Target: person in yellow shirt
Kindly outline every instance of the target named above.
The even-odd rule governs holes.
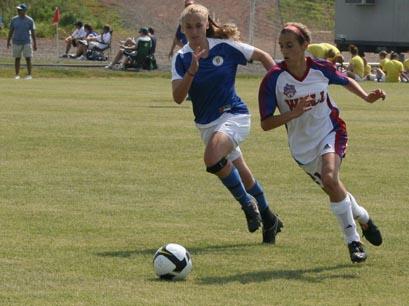
[[[363,59],[358,55],[359,51],[358,48],[354,45],[349,45],[349,50],[351,54],[351,59],[348,67],[347,68],[347,73],[348,77],[352,78],[357,81],[363,81],[364,79],[364,67],[365,67]]]
[[[390,60],[387,57],[387,52],[383,50],[379,54],[379,63],[380,67],[384,72],[384,67],[385,63],[386,63]]]
[[[359,51],[359,55],[362,59],[364,63],[364,80],[372,80],[372,81],[376,79],[376,75],[372,73],[372,69],[371,65],[367,62],[367,60],[365,56],[365,52],[361,51]]]
[[[331,44],[327,43],[317,43],[315,44],[309,44],[307,50],[307,55],[310,55],[315,58],[328,60],[334,64],[337,63],[343,63],[344,59],[341,53],[338,48]]]
[[[384,82],[385,80],[385,72],[384,67],[386,63],[390,61],[387,57],[387,52],[383,50],[384,51],[379,52],[379,68],[376,69],[376,78],[378,82]]]
[[[406,59],[403,64],[404,68],[404,70],[403,74],[406,79],[406,82],[409,82],[409,59]]]
[[[405,80],[407,79],[406,78],[403,74],[404,70],[404,66],[403,65],[398,59],[398,54],[393,52],[390,56],[391,60],[384,65],[385,73],[386,77],[385,78],[385,82],[400,82],[401,78]]]

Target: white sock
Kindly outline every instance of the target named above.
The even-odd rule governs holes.
[[[352,213],[351,202],[348,196],[345,199],[339,202],[331,202],[331,209],[338,221],[344,234],[344,237],[347,244],[351,243],[353,241],[360,241],[360,237],[357,231],[355,222]]]
[[[354,219],[357,219],[359,223],[364,224],[366,224],[367,223],[369,219],[369,215],[365,208],[359,205],[356,200],[351,193],[347,192],[348,196],[351,202],[352,211]]]

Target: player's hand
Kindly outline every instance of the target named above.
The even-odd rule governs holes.
[[[370,103],[372,103],[380,99],[384,100],[386,98],[386,94],[383,90],[379,89],[377,89],[375,90],[370,92],[367,96],[365,100]]]
[[[296,106],[293,111],[292,111],[295,117],[298,117],[302,115],[303,113],[312,109],[311,101],[312,103],[313,99],[309,96],[307,97],[300,98]]]
[[[202,56],[207,50],[205,49],[201,50],[200,46],[196,48],[192,54],[192,61],[189,70],[191,74],[196,74],[199,68],[199,61]]]

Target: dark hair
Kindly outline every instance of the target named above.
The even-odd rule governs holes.
[[[393,52],[390,54],[390,58],[391,60],[398,59],[399,55],[397,54],[399,53]]]
[[[148,30],[150,34],[154,35],[155,32],[153,28],[151,27],[149,27]]]
[[[110,30],[111,32],[111,27],[108,25],[104,25],[103,27],[103,31],[109,32]]]
[[[359,50],[357,46],[353,45],[349,45],[348,49],[352,55],[358,55]]]
[[[305,43],[305,42],[310,43],[311,41],[311,33],[309,29],[304,24],[296,22],[290,22],[285,24],[283,29],[281,30],[280,35],[286,33],[292,33],[296,35],[298,41],[301,45]]]
[[[379,56],[386,57],[388,53],[384,50],[383,49],[380,53],[379,51]]]
[[[94,31],[93,30],[92,26],[89,24],[84,24],[84,27],[85,31],[90,32]]]
[[[84,26],[82,25],[84,24],[80,21],[77,21],[75,24],[75,26],[80,27]]]

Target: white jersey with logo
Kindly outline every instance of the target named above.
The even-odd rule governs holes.
[[[254,47],[247,44],[227,39],[220,39],[208,38],[209,48],[208,57],[199,59],[199,69],[194,78],[191,86],[189,90],[189,95],[192,101],[196,124],[205,126],[211,124],[225,112],[235,114],[247,114],[248,110],[245,104],[236,93],[235,86],[235,79],[238,65],[246,65],[251,58],[254,51]],[[187,44],[176,53],[172,61],[172,81],[182,79],[191,65],[193,49]]]
[[[312,109],[302,114],[301,116],[290,121],[286,125],[289,145],[293,158],[300,164],[306,164],[313,160],[320,155],[321,149],[320,145],[324,138],[330,133],[334,131],[336,133],[335,142],[335,152],[343,157],[346,147],[347,137],[345,124],[339,116],[339,112],[333,100],[329,97],[328,88],[328,84],[348,85],[348,79],[345,75],[338,72],[332,64],[326,61],[316,60],[307,57],[307,70],[304,76],[300,80],[288,72],[285,62],[275,65],[267,74],[264,78],[261,84],[259,94],[259,106],[261,121],[273,115],[277,107],[281,115],[294,109],[301,97],[311,101]]]

